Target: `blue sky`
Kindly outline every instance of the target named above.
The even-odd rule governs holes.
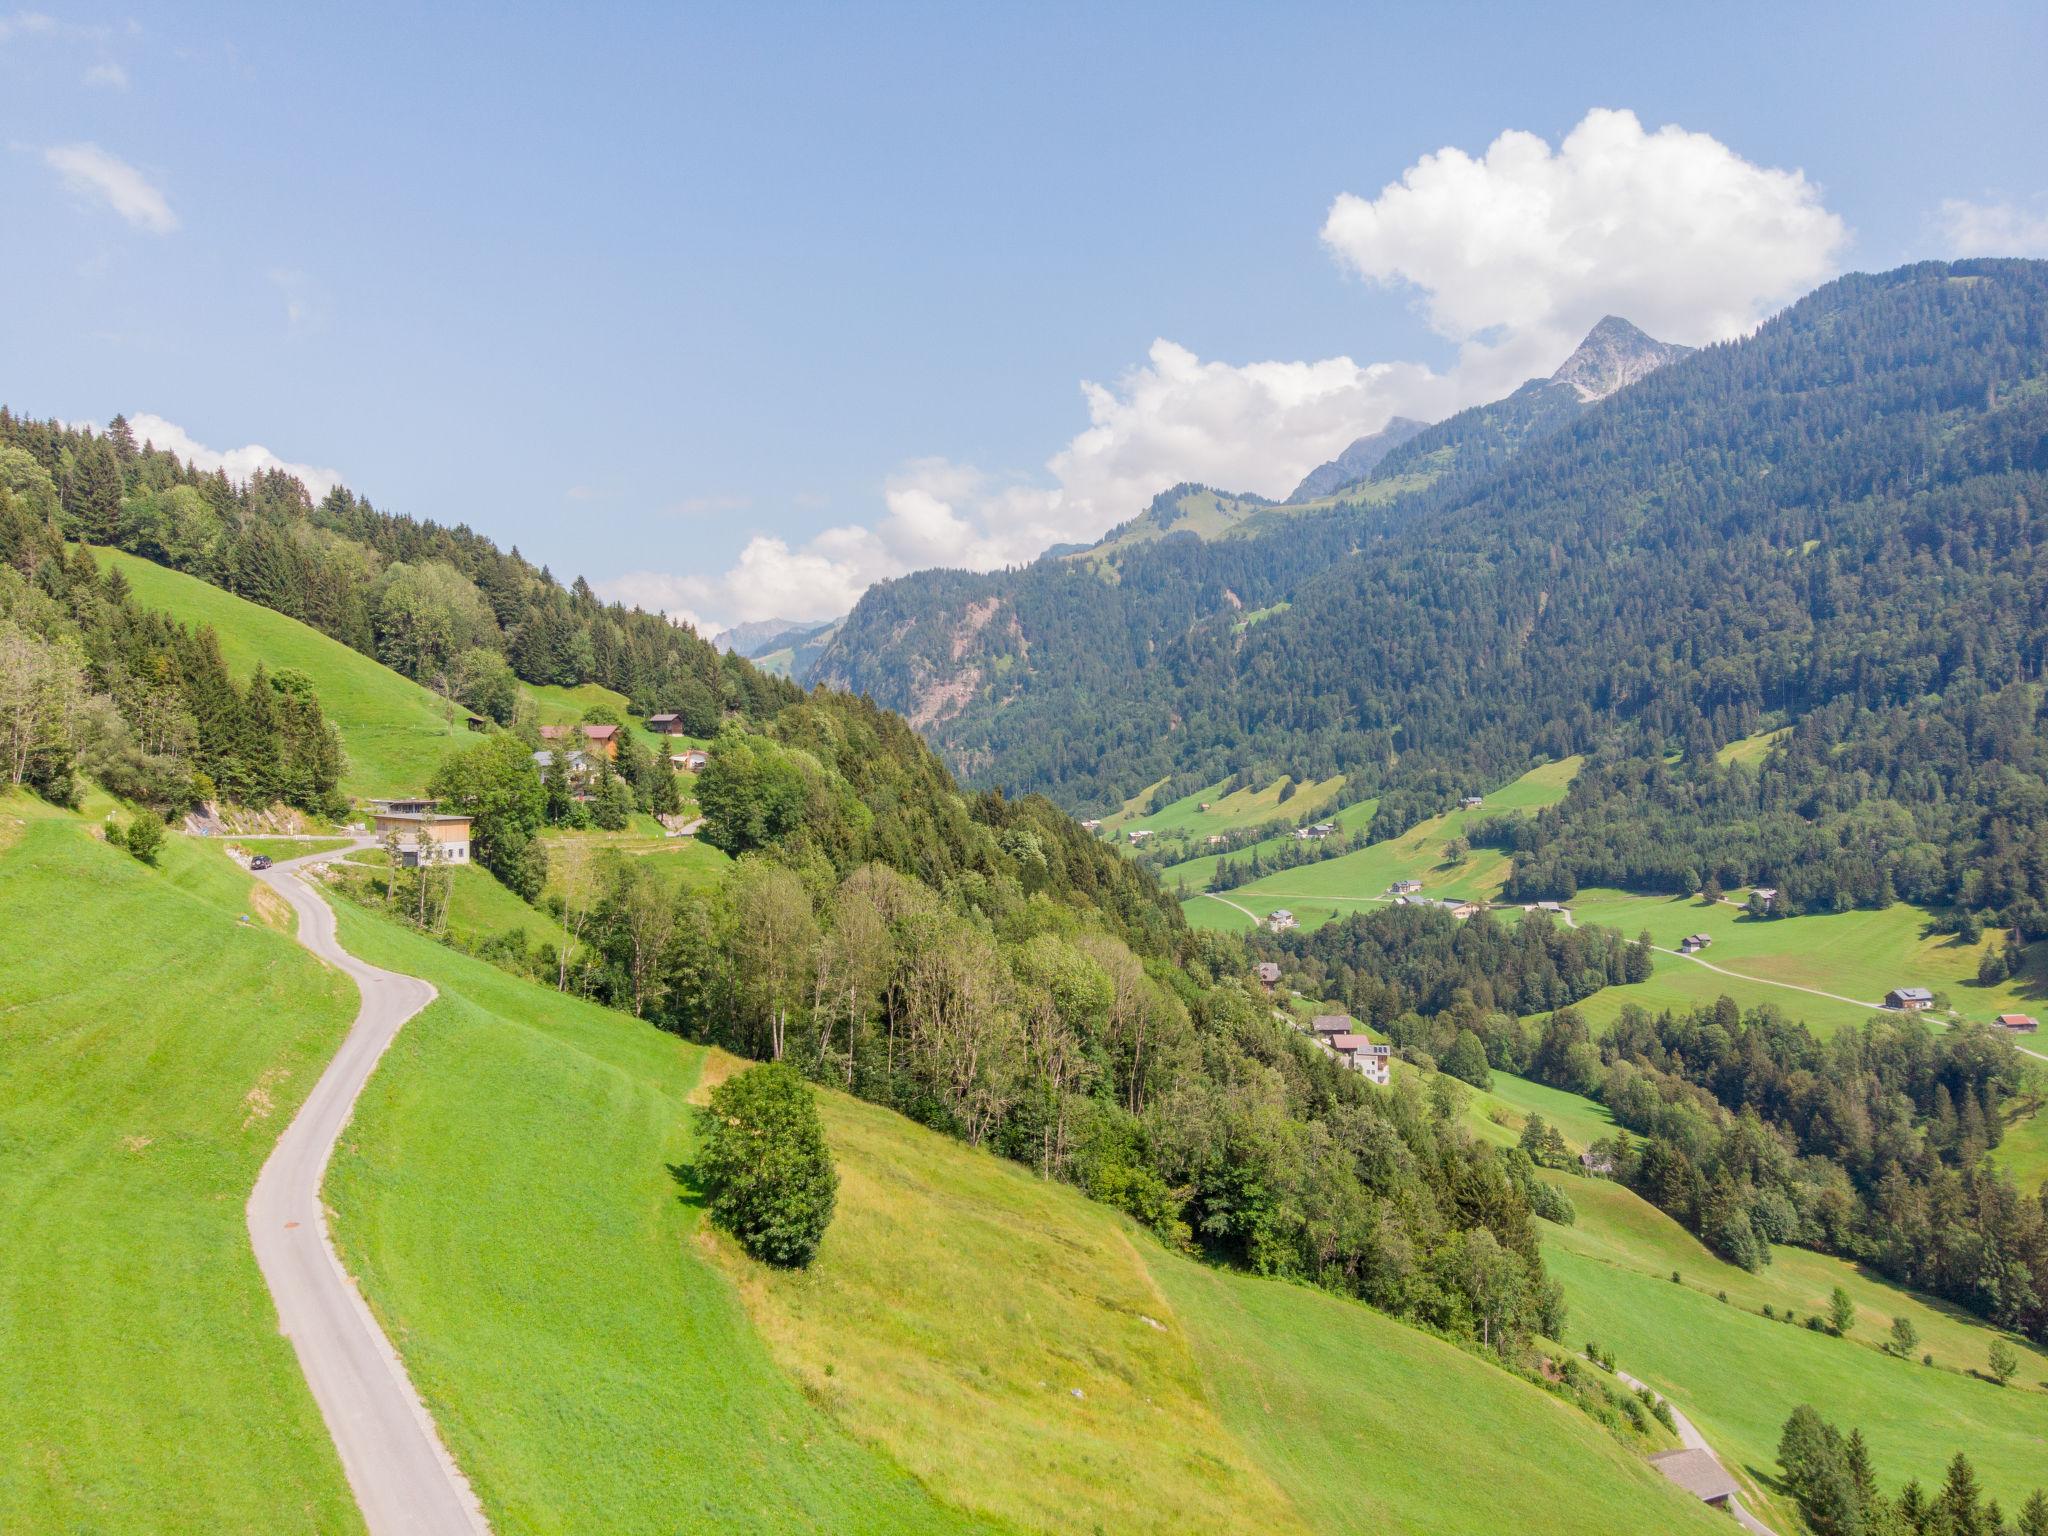
[[[149,414],[193,451],[261,447],[286,462],[334,471],[382,507],[472,525],[600,588],[710,620],[834,611],[867,580],[926,563],[994,564],[1106,528],[1180,477],[1283,495],[1293,477],[1393,411],[1435,415],[1556,365],[1573,332],[1611,307],[1684,341],[1731,333],[1831,272],[1976,251],[2047,253],[2048,7],[1690,6],[661,7],[604,10],[150,7],[0,13],[1,400],[72,421]]]

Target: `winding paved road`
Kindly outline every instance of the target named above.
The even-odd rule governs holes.
[[[320,1192],[325,1170],[364,1084],[402,1025],[432,1001],[436,991],[423,980],[370,967],[338,945],[334,912],[294,871],[372,843],[364,837],[347,848],[283,863],[255,875],[295,908],[299,941],[314,954],[355,980],[362,1004],[349,1034],[264,1165],[248,1203],[247,1223],[258,1263],[335,1445],[371,1536],[488,1536],[489,1528],[474,1493],[441,1442],[429,1414],[330,1241]]]

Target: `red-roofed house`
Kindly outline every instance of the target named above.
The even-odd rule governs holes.
[[[1997,1016],[1994,1022],[1999,1028],[2018,1033],[2032,1033],[2037,1031],[2039,1027],[2038,1021],[2032,1016],[2016,1013],[2005,1013]]]

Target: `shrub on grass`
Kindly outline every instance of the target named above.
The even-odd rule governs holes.
[[[836,1200],[837,1178],[810,1087],[787,1063],[765,1063],[750,1068],[719,1085],[709,1097],[706,1143],[697,1168],[709,1194],[712,1218],[734,1236],[751,1257],[781,1266],[802,1267],[811,1261],[830,1221]]]
[[[1990,1372],[2001,1387],[2007,1386],[2019,1370],[2019,1359],[2016,1353],[2004,1339],[1995,1339],[1990,1347],[1988,1361]]]
[[[124,830],[109,824],[107,835],[109,842],[125,848],[139,860],[154,866],[166,836],[165,822],[156,812],[145,808],[137,812]]]

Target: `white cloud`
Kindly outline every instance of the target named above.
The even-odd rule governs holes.
[[[138,442],[147,442],[162,450],[170,451],[204,471],[224,470],[232,481],[244,482],[261,470],[281,470],[300,479],[316,502],[344,480],[339,470],[289,462],[260,445],[252,444],[224,451],[215,450],[195,441],[184,429],[154,413],[138,413],[127,418]]]
[[[55,18],[43,13],[22,11],[0,18],[0,43],[5,43],[17,36],[51,36],[59,31],[59,24]]]
[[[1659,338],[1696,344],[1736,336],[1834,272],[1849,231],[1800,172],[1757,167],[1707,135],[1670,127],[1647,133],[1631,112],[1594,109],[1555,148],[1528,132],[1505,132],[1477,159],[1454,147],[1425,156],[1371,200],[1344,193],[1333,201],[1321,237],[1341,265],[1379,284],[1411,289],[1435,330],[1460,345],[1456,369],[1441,373],[1422,363],[1358,363],[1349,357],[1237,364],[1205,359],[1165,338],[1154,342],[1145,361],[1109,384],[1082,383],[1088,425],[1046,461],[1044,480],[1020,483],[936,459],[909,463],[883,485],[884,515],[872,525],[835,527],[799,545],[758,535],[720,577],[635,573],[605,587],[615,597],[732,620],[825,617],[846,610],[873,581],[935,564],[985,570],[1032,559],[1053,543],[1093,540],[1176,482],[1192,481],[1279,497],[1306,472],[1397,414],[1433,420],[1553,370],[1604,314],[1621,314]]]
[[[1451,147],[1425,156],[1371,200],[1347,193],[1334,200],[1321,236],[1340,264],[1372,281],[1415,289],[1422,311],[1439,334],[1466,344],[1462,364],[1503,389],[1552,365],[1605,313],[1621,314],[1660,339],[1696,344],[1743,335],[1776,308],[1834,273],[1849,232],[1802,173],[1754,165],[1711,137],[1672,125],[1647,133],[1632,112],[1595,108],[1553,150],[1540,136],[1506,131],[1478,159]]]
[[[125,68],[120,63],[108,61],[95,64],[87,68],[83,77],[85,84],[119,90],[126,89],[129,84],[129,77]]]
[[[58,173],[67,189],[77,196],[103,203],[130,223],[160,235],[176,229],[178,221],[161,191],[139,170],[91,143],[77,143],[49,147],[44,152],[45,163]]]
[[[1987,256],[2026,257],[2048,256],[2048,207],[2038,202],[2030,210],[2009,201],[1977,201],[1950,198],[1941,204],[1937,222],[1949,252],[1958,257]]]

